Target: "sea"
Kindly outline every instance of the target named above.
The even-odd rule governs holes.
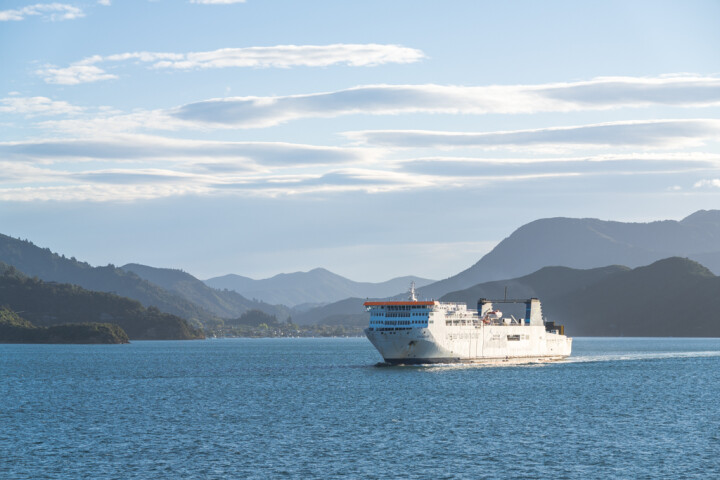
[[[573,356],[560,363],[520,366],[473,366],[451,365],[388,367],[368,341],[360,338],[286,339],[214,339],[202,341],[136,341],[128,345],[0,345],[0,479],[373,479],[657,479],[720,478],[720,339],[648,338],[574,338]]]

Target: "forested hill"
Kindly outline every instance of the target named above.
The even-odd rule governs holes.
[[[646,265],[658,260],[675,256],[687,257],[701,263],[715,273],[720,275],[720,210],[700,210],[679,221],[669,220],[646,223],[629,223],[586,218],[549,218],[536,220],[520,227],[471,267],[451,277],[419,289],[421,297],[438,298],[449,292],[468,288],[479,283],[523,276],[547,266],[562,266],[579,269],[588,269],[612,265],[624,265],[630,267]]]
[[[22,317],[31,322],[34,326],[45,327],[56,325],[96,322],[116,324],[126,332],[130,339],[139,340],[190,339],[205,337],[201,330],[192,326],[184,319],[171,314],[164,313],[154,307],[146,308],[136,301],[113,294],[86,290],[76,285],[47,282],[25,276],[15,268],[0,263],[0,305],[4,305],[17,312],[22,312]]]
[[[82,344],[111,344],[128,343],[128,336],[118,325],[105,323],[68,324],[47,327],[37,327],[21,317],[7,307],[0,307],[0,343],[39,343]]]
[[[588,270],[580,270],[561,267],[547,267],[529,275],[515,279],[484,283],[465,290],[446,294],[441,300],[466,302],[472,309],[479,298],[503,298],[505,285],[509,287],[509,296],[513,298],[537,296],[542,302],[544,315],[551,321],[565,324],[567,333],[572,336],[645,336],[720,337],[720,278],[698,263],[686,258],[673,257],[631,270],[625,267],[610,267]]]
[[[285,320],[289,315],[289,309],[282,306],[271,305],[267,303],[251,300],[234,291],[228,290],[220,290],[212,288],[193,276],[181,270],[164,268],[159,268],[136,264],[127,264],[120,268],[126,271],[131,272],[146,280],[167,290],[177,294],[210,312],[224,318],[236,318],[251,310],[260,310],[270,315],[274,315],[281,320]]]
[[[170,292],[141,278],[135,274],[110,265],[102,267],[93,267],[87,263],[53,253],[47,248],[41,248],[26,240],[17,239],[0,234],[0,261],[12,266],[25,274],[45,281],[66,283],[80,286],[86,289],[101,292],[111,292],[119,296],[136,300],[146,307],[153,306],[164,312],[173,314],[189,320],[196,324],[216,323],[215,315],[189,301],[176,293]]]

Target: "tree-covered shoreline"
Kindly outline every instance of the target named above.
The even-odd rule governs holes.
[[[106,323],[85,323],[57,325],[46,327],[37,327],[7,307],[0,307],[0,343],[45,344],[125,344],[129,343],[129,339],[125,331],[117,325]]]

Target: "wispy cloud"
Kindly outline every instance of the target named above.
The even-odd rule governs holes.
[[[79,8],[72,5],[56,3],[38,4],[28,6],[18,9],[0,11],[0,21],[19,21],[31,16],[40,16],[43,20],[58,21],[76,19],[84,16],[83,11]]]
[[[108,73],[104,70],[94,65],[74,65],[66,68],[61,68],[47,67],[42,70],[42,75],[45,76],[45,81],[48,83],[68,85],[74,85],[83,83],[87,83],[118,78],[117,75]]]
[[[241,3],[245,3],[246,0],[190,0],[190,3],[200,4],[204,4],[223,5]]]
[[[61,115],[76,114],[82,112],[83,108],[76,106],[64,101],[55,101],[45,97],[28,97],[12,96],[0,99],[0,112],[32,116],[39,115]]]
[[[69,202],[123,202],[154,199],[175,196],[208,193],[208,188],[203,186],[185,185],[119,185],[95,184],[39,186],[13,188],[0,188],[0,201],[13,202],[58,201]]]
[[[708,140],[717,139],[720,134],[720,120],[712,119],[673,119],[665,120],[615,122],[589,125],[523,130],[475,133],[461,132],[423,131],[403,130],[384,130],[349,132],[345,135],[361,144],[397,148],[468,148],[472,147],[484,149],[507,148],[515,149],[542,146],[557,149],[564,149],[588,147],[608,147],[677,148],[702,145]]]
[[[418,113],[473,114],[506,114],[577,111],[593,109],[634,108],[658,105],[686,107],[720,106],[720,78],[709,76],[676,75],[650,78],[622,77],[605,77],[583,82],[533,85],[503,86],[380,85],[369,85],[330,92],[274,97],[238,97],[208,100],[182,106],[174,114],[179,118],[213,124],[225,124],[243,127],[267,127],[299,118],[318,117],[333,117],[352,114],[388,115]]]
[[[518,175],[559,174],[575,173],[579,175],[602,174],[616,175],[683,172],[681,173],[715,171],[720,169],[720,155],[672,154],[658,154],[652,155],[635,154],[623,155],[602,155],[583,157],[550,157],[490,159],[484,158],[466,158],[446,157],[411,159],[399,161],[394,165],[405,172],[440,177],[463,177],[476,179],[481,178],[491,179],[511,177],[517,179]]]
[[[277,97],[243,97],[209,100],[161,110],[139,110],[128,113],[107,110],[84,117],[47,121],[39,127],[68,132],[116,132],[162,130],[237,128],[257,128],[274,126],[294,119],[318,117],[328,118],[356,113],[382,115],[419,113],[474,114],[496,113],[537,113],[558,111],[602,109],[656,105],[679,107],[705,107],[720,106],[720,79],[713,77],[693,77],[665,76],[652,79],[624,79],[627,90],[620,88],[614,79],[614,95],[604,94],[602,102],[597,94],[583,96],[579,92],[591,83],[601,90],[605,80],[550,88],[539,85],[536,90],[560,95],[562,88],[567,88],[563,96],[576,98],[576,103],[540,97],[536,94],[524,93],[509,94],[501,89],[514,87],[446,87],[434,85],[416,86],[366,86],[326,93]],[[63,83],[82,82],[81,75],[86,79],[113,75],[95,69],[94,65],[77,65],[72,72],[61,78],[62,72],[54,72],[55,78]],[[159,54],[122,54],[122,58],[135,58],[147,62],[160,59]],[[645,85],[648,89],[642,89],[637,85]]]
[[[273,166],[294,166],[327,165],[360,162],[365,162],[372,159],[373,151],[369,149],[318,146],[277,142],[228,142],[188,140],[142,135],[125,135],[92,140],[84,139],[70,139],[44,140],[28,142],[0,142],[0,153],[5,158],[13,158],[25,161],[39,161],[72,160],[76,161],[111,160],[146,161],[152,159],[201,159],[208,161],[219,159],[233,159],[244,165]]]
[[[720,188],[720,178],[716,178],[714,179],[704,179],[699,181],[694,184],[694,188]]]
[[[494,188],[509,183],[572,181],[591,176],[614,178],[636,174],[666,175],[674,186],[685,174],[710,180],[695,181],[695,188],[714,188],[720,186],[720,181],[713,179],[720,170],[720,155],[704,153],[616,153],[581,157],[507,158],[459,157],[393,158],[381,150],[254,142],[216,142],[181,140],[170,138],[129,135],[102,139],[79,139],[0,143],[0,201],[132,201],[183,195],[215,196],[219,195],[276,196],[361,192],[371,194],[424,190]]]
[[[47,83],[71,85],[115,78],[116,75],[108,73],[98,65],[131,61],[150,64],[155,69],[170,69],[189,70],[237,67],[267,68],[324,67],[335,65],[344,65],[356,67],[365,67],[393,63],[409,63],[416,62],[424,58],[423,51],[398,45],[362,44],[334,44],[330,45],[282,45],[266,47],[226,48],[211,51],[182,53],[146,52],[134,52],[105,56],[92,56],[74,63],[67,67],[48,66],[36,72],[44,77]]]
[[[73,85],[83,83],[87,83],[118,78],[116,75],[108,73],[102,69],[93,65],[75,65],[64,68],[46,67],[39,72],[44,76],[47,83],[69,85]]]

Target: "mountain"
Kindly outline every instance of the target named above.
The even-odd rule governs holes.
[[[292,320],[295,324],[302,325],[341,325],[368,326],[369,315],[365,310],[363,303],[367,300],[353,297],[342,300],[306,311],[293,313]]]
[[[111,293],[136,300],[146,307],[155,306],[161,311],[182,317],[196,324],[213,324],[219,322],[214,314],[194,304],[176,293],[170,292],[141,278],[135,274],[110,265],[103,267],[93,267],[86,263],[51,252],[48,248],[41,248],[26,240],[21,240],[0,234],[0,261],[12,266],[29,276],[35,276],[45,281],[73,284],[89,290]]]
[[[25,276],[14,267],[0,264],[0,305],[4,305],[16,312],[22,313],[22,317],[38,327],[49,327],[58,325],[84,323],[109,323],[120,326],[132,340],[153,340],[205,338],[201,331],[189,325],[187,321],[177,316],[161,312],[156,307],[145,308],[137,301],[107,293],[86,290],[76,285],[47,282]]]
[[[561,267],[548,267],[521,278],[477,285],[465,290],[446,294],[442,301],[462,301],[473,307],[479,298],[503,298],[505,284],[509,286],[509,297],[518,298],[539,297],[543,304],[543,313],[549,320],[564,324],[570,336],[653,336],[720,337],[720,318],[717,314],[720,309],[720,278],[699,263],[686,258],[672,257],[655,262],[650,265],[631,269],[617,266],[590,270],[580,270]],[[506,310],[502,304],[498,304],[499,309]]]
[[[228,290],[220,290],[210,287],[193,276],[181,270],[162,268],[158,268],[137,264],[127,264],[120,268],[126,271],[131,272],[143,279],[164,289],[179,295],[187,300],[220,317],[227,318],[236,318],[250,310],[259,310],[283,320],[289,316],[289,309],[281,306],[276,306],[261,302],[250,300],[234,291]]]
[[[626,271],[628,267],[612,266],[589,270],[577,270],[564,267],[546,267],[537,272],[522,278],[483,283],[464,290],[449,293],[442,297],[442,301],[466,303],[469,308],[475,308],[478,298],[502,298],[508,287],[508,298],[525,298],[536,297],[544,299],[556,291],[568,291],[578,287],[583,288],[619,271]],[[350,298],[301,312],[294,312],[292,318],[293,322],[300,325],[323,324],[366,325],[369,319],[369,315],[365,311],[363,304],[367,299],[355,298]],[[524,314],[524,306],[517,308],[517,312],[509,312],[515,314]],[[502,309],[508,311],[508,307]]]
[[[546,266],[565,266],[578,269],[586,269],[617,264],[635,267],[673,256],[689,257],[701,263],[720,275],[720,210],[700,210],[680,221],[669,220],[646,223],[626,223],[593,219],[556,218],[540,219],[520,227],[472,266],[459,274],[419,289],[420,296],[430,298],[438,298],[449,292],[464,289],[482,282],[522,276]]]
[[[294,306],[306,303],[312,303],[323,304],[333,302],[350,297],[386,297],[406,291],[413,280],[418,287],[430,284],[432,280],[411,276],[395,278],[381,283],[359,282],[353,281],[322,268],[317,268],[307,272],[300,272],[285,274],[279,274],[271,278],[259,280],[232,274],[205,280],[206,284],[213,288],[233,290],[248,298],[255,298],[269,303]]]
[[[564,295],[569,292],[584,290],[601,281],[610,278],[619,273],[632,270],[626,266],[611,266],[585,270],[566,267],[545,267],[531,274],[517,278],[482,283],[466,289],[448,293],[439,299],[444,302],[459,302],[467,304],[469,308],[475,308],[479,298],[503,298],[507,287],[507,298],[528,298],[535,297],[541,299],[544,307],[550,298]],[[508,310],[502,306],[498,306],[503,310]]]

